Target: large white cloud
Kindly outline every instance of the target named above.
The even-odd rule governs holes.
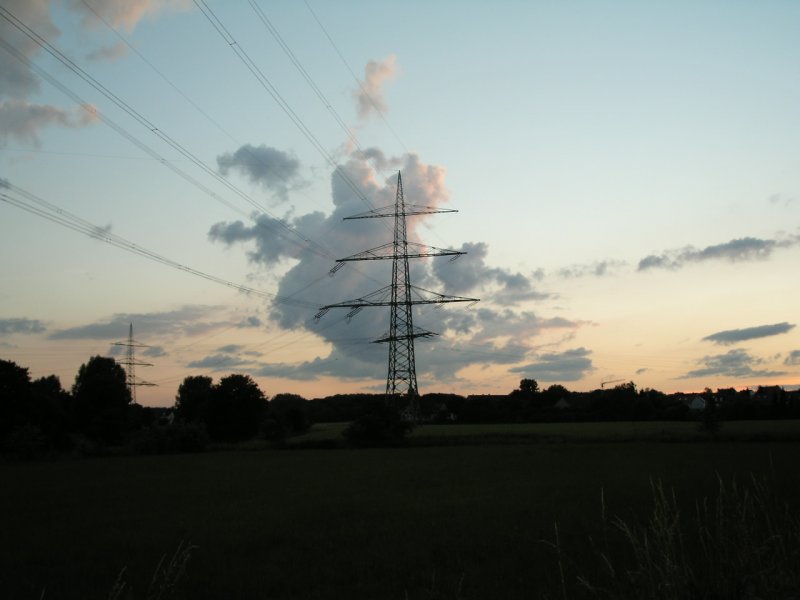
[[[406,204],[442,207],[449,201],[444,168],[422,163],[414,153],[388,158],[375,148],[354,153],[332,176],[331,185],[333,210],[328,214],[316,212],[292,218],[289,222],[302,236],[322,244],[327,255],[322,257],[297,243],[274,218],[259,215],[247,224],[241,221],[217,223],[209,230],[210,239],[228,244],[245,244],[251,263],[281,272],[276,302],[270,307],[271,317],[286,329],[302,329],[314,333],[329,344],[330,352],[296,364],[267,364],[262,361],[254,374],[310,379],[328,375],[343,378],[385,377],[387,351],[384,345],[369,344],[388,330],[389,308],[367,308],[346,320],[347,309],[333,309],[317,322],[313,318],[317,307],[360,298],[390,284],[391,260],[348,263],[332,276],[327,276],[336,258],[344,258],[392,241],[392,219],[342,220],[375,207],[392,206],[396,193],[396,175],[380,178],[376,171],[401,170]],[[533,288],[532,277],[490,266],[487,261],[488,247],[479,241],[460,246],[468,254],[451,263],[447,258],[410,261],[413,284],[450,295],[468,295],[484,299],[477,307],[467,308],[464,303],[445,305],[440,309],[421,305],[414,313],[414,325],[442,335],[416,344],[419,379],[432,376],[440,380],[454,380],[459,370],[471,365],[508,365],[523,361],[538,336],[549,330],[574,331],[581,323],[559,318],[544,318],[522,308],[523,304],[546,296]],[[426,217],[417,216],[407,219],[408,239],[421,243],[430,232],[423,226]],[[367,207],[347,182],[352,182],[372,204]]]

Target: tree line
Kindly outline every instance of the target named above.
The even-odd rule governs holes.
[[[57,376],[53,375],[32,380],[28,369],[6,360],[0,360],[0,450],[25,455],[78,451],[83,453],[100,452],[110,447],[126,444],[144,452],[190,451],[204,449],[208,442],[235,442],[260,437],[276,441],[304,431],[310,426],[306,400],[291,394],[279,394],[269,400],[250,375],[234,374],[222,378],[215,384],[209,376],[186,377],[179,388],[174,406],[170,409],[146,407],[133,403],[124,368],[111,357],[93,356],[80,367],[70,390],[65,390]]]
[[[55,374],[32,380],[28,370],[10,361],[0,360],[0,450],[25,454],[78,451],[87,452],[128,443],[143,452],[191,451],[204,449],[209,442],[237,442],[257,438],[277,442],[306,431],[315,422],[352,422],[351,441],[377,439],[396,440],[408,430],[397,413],[387,409],[383,394],[340,394],[308,400],[296,394],[281,393],[269,399],[250,376],[236,373],[224,377],[215,383],[209,376],[187,376],[179,386],[174,405],[169,409],[143,407],[132,402],[124,368],[111,357],[94,356],[81,366],[69,391],[64,389]],[[420,421],[435,423],[484,423],[562,421],[657,420],[698,420],[711,430],[727,419],[800,418],[800,391],[788,392],[777,386],[760,387],[753,391],[727,388],[690,395],[664,393],[651,389],[638,389],[633,381],[588,392],[574,392],[557,383],[542,390],[535,379],[522,379],[517,389],[502,395],[462,395],[443,393],[423,394],[418,400]]]

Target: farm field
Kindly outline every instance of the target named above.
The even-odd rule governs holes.
[[[688,524],[697,502],[716,493],[719,479],[747,481],[752,474],[765,477],[777,495],[796,510],[800,502],[800,481],[796,469],[800,442],[703,443],[589,443],[460,445],[358,450],[278,450],[0,464],[3,485],[0,494],[0,598],[106,599],[121,570],[131,598],[143,598],[162,555],[171,556],[181,542],[194,545],[176,597],[266,599],[395,598],[399,599],[583,597],[575,577],[600,578],[599,541],[607,535],[608,520],[616,515],[631,521],[644,520],[652,510],[652,483],[657,480],[674,493]],[[552,545],[557,524],[566,585],[561,587],[558,557]],[[607,543],[625,553],[616,538]]]
[[[627,421],[620,422],[534,423],[458,424],[426,424],[416,427],[409,436],[410,443],[470,443],[527,441],[532,442],[581,442],[684,441],[701,442],[709,440],[709,434],[701,430],[696,421]],[[789,440],[800,441],[800,420],[762,420],[758,421],[732,421],[723,423],[715,438],[720,441]],[[313,425],[309,432],[291,439],[290,443],[301,444],[336,440],[341,438],[348,423],[322,423]]]

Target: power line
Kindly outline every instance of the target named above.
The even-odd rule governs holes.
[[[285,222],[270,214],[264,207],[217,172],[149,120],[85,71],[73,61],[17,18],[4,7],[0,6],[0,15],[8,22],[96,90],[139,123],[206,173],[244,200],[259,212],[266,214],[276,221],[283,229],[301,240],[308,250],[321,256],[331,258],[331,253],[317,243],[305,237]],[[34,64],[4,40],[0,40],[2,46],[30,67]],[[131,136],[124,136],[131,140]],[[177,170],[173,164],[172,169]],[[84,106],[88,103],[81,102]]]
[[[334,159],[304,122],[280,93],[255,62],[234,37],[204,0],[194,0],[194,3],[203,14],[212,26],[260,84],[268,93],[302,134],[312,145],[334,171],[337,176],[350,188],[359,199],[369,207],[373,208],[372,203]]]
[[[118,236],[105,235],[100,236],[101,229],[92,224],[81,225],[37,208],[4,194],[2,199],[12,205],[68,228],[154,260],[224,285],[271,298],[278,304],[291,304],[304,308],[317,308],[316,304],[306,303],[295,299],[296,295],[325,278],[324,274],[294,293],[284,296],[278,296],[233,283],[174,262],[120,238],[115,241]],[[105,92],[102,84],[92,85],[93,79],[65,56],[17,19],[17,23],[11,20],[15,17],[4,7],[0,7],[0,14],[53,56],[129,114],[142,124],[150,128],[150,123],[125,103],[109,91]],[[97,117],[154,159],[165,165],[186,180],[235,211],[243,214],[238,208],[165,159],[109,118],[97,112]],[[88,106],[87,102],[35,64],[4,40],[0,38],[0,46],[79,105]],[[262,209],[261,210],[290,232],[311,243],[283,222]],[[332,256],[323,248],[325,257]],[[264,227],[263,222],[257,221],[257,226]],[[67,213],[56,207],[56,212]],[[153,126],[152,131],[158,132]]]
[[[320,28],[338,56],[357,84],[362,92],[369,100],[372,106],[389,130],[406,153],[410,153],[408,149],[399,136],[389,123],[384,113],[379,105],[364,87],[323,24],[306,0],[303,0],[306,7]]]
[[[144,247],[127,240],[32,194],[8,182],[0,182],[0,199],[9,204],[62,226],[131,253],[141,256],[164,265],[249,294],[271,299],[276,303],[292,304],[304,308],[315,308],[315,304],[287,297],[280,298],[270,293],[246,286],[212,275],[177,262]],[[5,188],[29,201],[27,202],[1,191]]]
[[[273,168],[277,167],[287,174],[287,168],[283,165],[268,164],[239,141],[215,119],[205,111],[149,60],[105,19],[95,9],[90,2],[86,0],[82,0],[83,4],[91,11],[98,20],[102,23],[143,62],[200,114],[242,150],[252,159],[263,166]]]
[[[322,31],[343,64],[358,86],[361,92],[368,100],[385,125],[392,134],[407,155],[411,153],[389,122],[388,119],[378,103],[364,86],[349,64],[329,33],[306,0],[304,0],[304,4]],[[422,226],[424,227],[440,240],[442,240],[441,236],[423,221]],[[364,151],[355,139],[355,143],[358,149]],[[378,170],[385,174],[386,171],[378,166]],[[252,5],[255,0],[248,0]]]
[[[346,135],[355,146],[361,150],[359,141],[330,102],[288,45],[264,12],[254,0],[247,0],[262,23],[269,32],[310,87],[317,97],[323,104]]]
[[[297,57],[261,8],[254,0],[247,0],[262,23],[282,49],[297,70],[354,146],[364,155],[364,150],[356,136],[342,118]],[[386,175],[387,170],[375,164],[378,171]],[[370,207],[374,206],[369,202],[365,202]],[[387,229],[391,228],[386,223]]]

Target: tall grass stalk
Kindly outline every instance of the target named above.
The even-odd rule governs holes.
[[[186,573],[186,568],[192,552],[198,547],[181,541],[172,556],[168,560],[166,554],[162,556],[154,572],[146,594],[146,600],[168,600],[176,595],[178,585]],[[136,597],[127,584],[125,575],[128,568],[123,566],[109,593],[108,600],[121,600]]]
[[[691,598],[716,599],[796,598],[800,585],[800,518],[777,499],[771,486],[764,480],[754,477],[744,486],[734,480],[728,485],[719,477],[717,496],[711,500],[706,498],[696,503],[694,519],[683,522],[674,491],[666,492],[661,482],[651,482],[654,510],[643,525],[616,518],[603,525],[621,537],[629,551],[627,560],[611,552],[609,542],[599,556],[604,574],[602,582],[592,582],[586,577],[578,576],[579,585],[592,596],[616,599],[650,598],[660,600],[674,600]]]

